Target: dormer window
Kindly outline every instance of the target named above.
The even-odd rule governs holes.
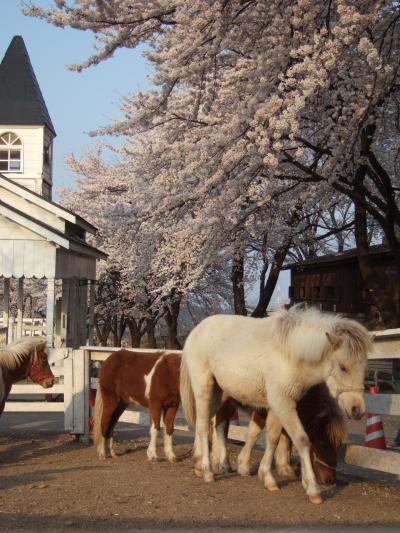
[[[0,135],[0,171],[7,172],[22,172],[22,143],[19,137],[15,134],[11,132],[7,132]]]

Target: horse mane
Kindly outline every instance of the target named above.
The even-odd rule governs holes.
[[[32,350],[36,349],[39,345],[44,344],[46,341],[45,337],[24,337],[0,350],[0,366],[9,370],[14,370],[27,360],[31,354]]]
[[[342,338],[350,358],[359,361],[365,360],[368,352],[372,349],[372,337],[364,327],[354,320],[343,317],[343,315],[323,312],[314,307],[304,308],[300,303],[288,309],[280,309],[272,316],[277,322],[277,331],[280,344],[284,355],[289,358],[294,359],[317,362],[323,359],[326,354],[330,352],[332,346],[325,333],[343,337]]]

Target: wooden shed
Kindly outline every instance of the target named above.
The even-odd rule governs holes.
[[[289,289],[289,296],[291,303],[307,302],[318,307],[322,310],[340,312],[350,316],[362,319],[365,315],[372,302],[369,291],[364,289],[362,279],[358,267],[357,253],[354,248],[343,253],[323,256],[303,262],[291,264],[286,267],[291,273],[291,281]],[[400,317],[400,282],[392,253],[383,246],[376,246],[371,248],[371,258],[373,265],[377,272],[384,271],[389,280],[391,286],[397,295],[398,313]]]

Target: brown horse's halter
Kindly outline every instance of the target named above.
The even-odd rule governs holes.
[[[39,369],[37,362],[37,346],[34,350],[33,356],[30,357],[30,361],[25,373],[26,377],[30,377],[35,383],[39,383],[45,379],[53,377],[52,373],[47,371],[43,371]]]
[[[320,459],[315,452],[314,450],[313,453],[313,461],[316,463],[318,463],[329,469],[334,470],[336,470],[336,467],[334,466],[332,466]]]

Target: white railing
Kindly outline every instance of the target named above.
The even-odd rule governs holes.
[[[89,400],[89,390],[97,388],[97,379],[90,376],[90,368],[97,364],[101,364],[111,353],[119,350],[120,348],[86,346],[76,350],[68,349],[56,349],[51,351],[51,357],[54,361],[53,373],[59,378],[60,383],[47,391],[36,385],[14,385],[10,397],[11,401],[18,394],[26,394],[43,395],[47,392],[53,394],[63,394],[63,402],[51,402],[41,401],[20,403],[13,401],[6,402],[5,411],[64,412],[64,426],[66,431],[80,436],[84,441],[89,442],[89,419],[90,415]],[[341,458],[346,463],[378,470],[400,475],[400,454],[392,451],[381,451],[349,443],[342,448]],[[375,350],[370,359],[400,358],[400,329],[378,332],[375,341]],[[376,414],[400,416],[400,394],[370,394],[366,393],[367,410]],[[120,421],[149,425],[149,418],[147,413],[130,408],[122,414]],[[231,425],[229,432],[229,438],[241,441],[246,440],[247,427]],[[178,420],[176,425],[178,429],[188,430],[185,419]],[[146,349],[135,350],[150,353],[160,350]],[[179,351],[169,350],[169,352],[180,353]]]

